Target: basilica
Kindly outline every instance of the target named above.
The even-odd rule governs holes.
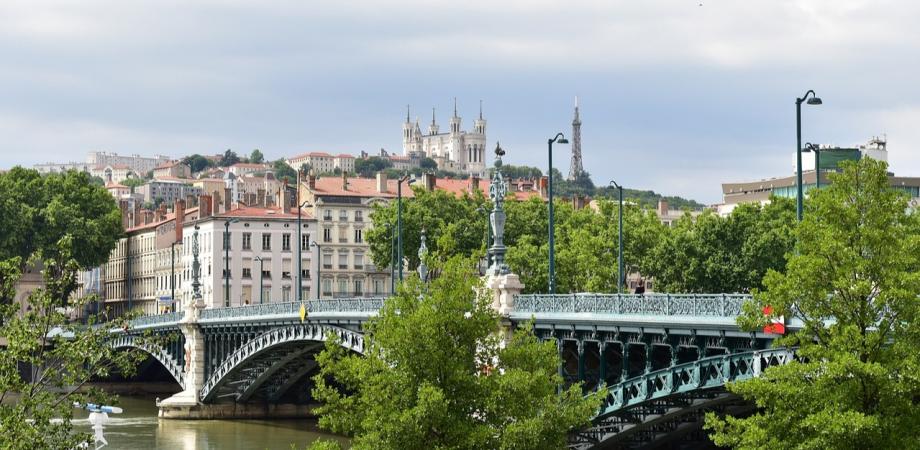
[[[472,131],[462,131],[461,126],[461,119],[458,115],[455,98],[453,115],[449,121],[449,131],[441,133],[435,117],[435,110],[432,108],[432,119],[426,134],[421,131],[418,119],[413,123],[410,118],[408,107],[405,123],[403,125],[403,155],[411,157],[427,157],[433,159],[437,164],[439,169],[454,172],[478,175],[483,176],[486,171],[486,121],[483,117],[481,103],[478,119],[474,120],[474,126]]]

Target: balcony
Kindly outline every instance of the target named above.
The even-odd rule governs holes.
[[[355,270],[363,270],[364,268],[364,266],[360,264],[355,264],[354,267]]]
[[[323,215],[323,220],[326,221],[332,221],[333,219],[332,215],[331,214],[329,215]]]
[[[339,264],[338,267],[341,270],[346,270],[348,269],[348,265],[346,264]]]
[[[323,269],[331,269],[333,268],[332,264],[323,264]]]

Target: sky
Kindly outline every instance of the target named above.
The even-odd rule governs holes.
[[[876,136],[887,135],[891,170],[900,175],[920,177],[920,26],[920,2],[909,0],[543,0],[385,1],[91,0],[5,0],[0,3],[0,168],[44,162],[82,161],[92,149],[146,155],[216,154],[230,148],[243,155],[258,147],[270,160],[311,151],[357,154],[382,148],[401,153],[401,127],[408,105],[426,130],[433,106],[443,131],[456,96],[464,129],[470,129],[482,100],[490,150],[500,140],[507,163],[547,167],[547,140],[560,131],[570,135],[575,95],[581,106],[584,167],[599,186],[614,180],[625,186],[716,203],[722,198],[720,183],[792,175],[795,146],[795,99],[811,88],[824,100],[821,106],[803,106],[803,142],[853,146]],[[568,173],[570,146],[554,147],[554,167]]]

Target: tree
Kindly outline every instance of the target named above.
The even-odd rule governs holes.
[[[404,196],[402,204],[402,237],[404,253],[411,271],[419,264],[418,251],[421,241],[421,230],[425,228],[428,249],[431,253],[445,258],[455,255],[469,256],[483,253],[487,236],[486,219],[490,207],[482,192],[476,191],[459,196],[440,189],[429,191],[417,186],[412,187],[412,196],[407,195],[409,190],[404,186]],[[397,202],[394,200],[388,204],[376,206],[371,215],[374,227],[366,231],[366,239],[370,245],[372,260],[377,267],[390,267],[397,221]]]
[[[275,177],[280,180],[281,179],[286,180],[289,184],[293,184],[297,182],[297,173],[283,158],[275,161],[272,164],[273,169]]]
[[[383,171],[393,166],[392,162],[388,159],[375,156],[372,156],[367,158],[358,158],[355,162],[355,171],[359,176],[369,178],[374,177],[376,173]]]
[[[0,226],[4,230],[0,235],[0,259],[19,257],[23,263],[38,253],[42,258],[54,257],[59,247],[58,242],[62,236],[69,235],[73,237],[72,253],[80,268],[94,267],[106,262],[110,251],[123,233],[120,212],[112,196],[103,188],[92,184],[88,173],[72,171],[42,175],[34,170],[18,167],[0,175],[0,192],[4,193],[0,203]]]
[[[134,192],[136,188],[145,184],[145,181],[139,178],[134,177],[128,178],[123,181],[122,184],[127,187],[131,188],[131,192]]]
[[[324,351],[317,358],[321,370],[315,377],[314,397],[323,404],[318,409],[320,426],[334,432],[353,436],[352,445],[354,449],[480,449],[553,449],[565,447],[568,430],[588,424],[607,392],[601,391],[583,397],[580,383],[565,388],[557,369],[561,363],[554,340],[540,342],[527,326],[515,331],[507,346],[502,346],[497,330],[499,321],[470,258],[454,257],[436,271],[442,275],[425,284],[415,275],[403,285],[396,296],[387,300],[379,315],[367,324],[364,356],[346,355],[331,334]],[[324,441],[313,448],[331,448],[334,444]]]
[[[75,239],[66,234],[60,241],[53,255],[42,258],[44,287],[32,293],[28,299],[29,308],[22,313],[20,303],[11,301],[22,263],[19,257],[0,261],[0,318],[0,333],[6,342],[0,357],[0,400],[15,397],[15,401],[0,401],[0,447],[7,449],[43,449],[76,448],[91,441],[88,433],[74,431],[71,421],[74,409],[73,403],[112,403],[115,398],[96,389],[80,392],[86,382],[93,378],[105,376],[116,370],[129,375],[143,359],[143,355],[135,351],[117,351],[108,345],[110,329],[121,324],[100,323],[95,315],[87,319],[88,326],[77,326],[69,322],[64,309],[59,307],[77,286],[76,274],[80,264],[71,256]],[[91,299],[76,299],[71,303],[75,310],[81,310]],[[24,366],[29,368],[30,376],[23,376],[19,369]]]
[[[199,154],[194,154],[183,158],[182,163],[188,165],[193,173],[200,172],[208,168],[213,166],[213,162],[207,158]]]
[[[249,162],[255,164],[260,164],[264,162],[264,156],[262,152],[258,149],[254,149],[251,153],[249,158]]]
[[[527,166],[503,165],[501,170],[504,177],[514,179],[536,179],[542,177],[542,171],[540,168]]]
[[[228,148],[224,153],[219,162],[218,161],[218,166],[223,167],[228,167],[236,164],[241,161],[239,157],[235,152]]]
[[[438,168],[437,162],[433,159],[429,157],[423,157],[419,162],[419,167],[424,171],[436,171]]]
[[[866,158],[856,162],[841,162],[842,173],[831,174],[831,185],[819,191],[811,191],[803,221],[795,230],[795,251],[790,253],[785,273],[770,269],[764,280],[765,291],[755,293],[754,300],[746,305],[738,325],[753,330],[780,316],[802,322],[802,328],[776,341],[776,346],[797,347],[797,360],[786,365],[768,368],[760,378],[729,385],[729,390],[758,405],[758,412],[746,418],[707,416],[706,424],[716,445],[744,448],[830,448],[841,449],[884,448],[918,448],[920,438],[920,328],[920,217],[907,213],[908,197],[890,187],[885,163]],[[764,307],[773,311],[765,317]]]

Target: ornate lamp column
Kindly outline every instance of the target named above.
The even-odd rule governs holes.
[[[490,198],[493,204],[493,208],[490,214],[490,226],[492,233],[492,244],[488,251],[491,256],[491,263],[486,272],[486,286],[493,291],[493,307],[500,315],[507,317],[513,309],[514,296],[520,293],[524,286],[517,275],[512,273],[505,261],[506,248],[503,243],[506,214],[504,210],[504,203],[507,192],[507,186],[501,172],[502,162],[501,158],[505,153],[498,143],[495,150],[496,158],[490,188]]]
[[[421,231],[421,242],[420,247],[418,251],[418,255],[420,262],[417,268],[420,278],[423,283],[427,282],[428,276],[428,268],[425,262],[425,258],[427,257],[428,251],[426,243],[426,236],[424,228]]]

